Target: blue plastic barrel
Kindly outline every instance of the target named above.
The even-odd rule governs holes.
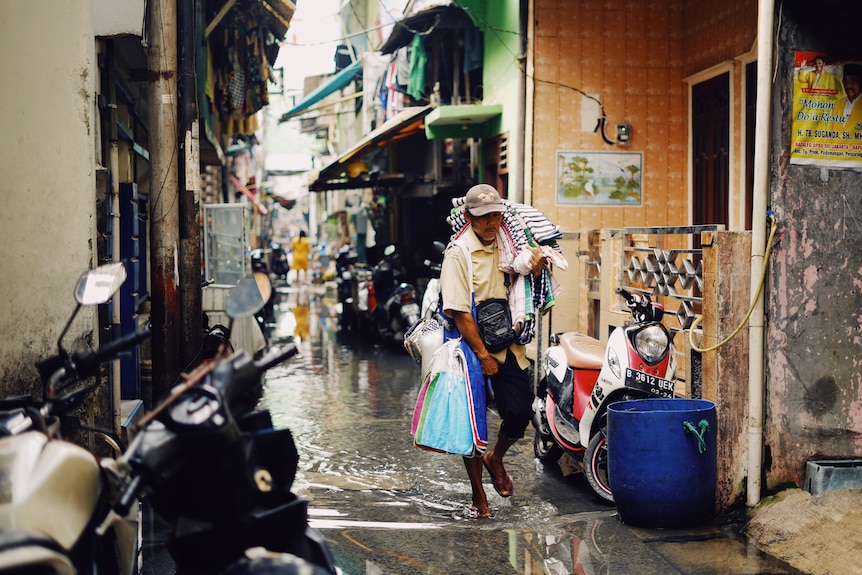
[[[610,405],[608,412],[608,479],[620,519],[630,525],[651,528],[686,528],[706,523],[713,515],[716,486],[716,437],[717,429],[715,404],[709,400],[681,399],[649,399],[622,401]]]

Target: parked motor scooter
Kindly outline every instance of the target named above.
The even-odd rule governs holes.
[[[674,397],[674,381],[677,364],[671,334],[661,322],[664,312],[663,305],[651,301],[648,295],[631,293],[619,287],[616,292],[624,298],[633,318],[631,323],[613,330],[606,345],[589,336],[573,332],[553,336],[551,344],[544,355],[544,372],[534,404],[535,456],[544,463],[556,462],[565,451],[583,465],[583,471],[589,485],[602,501],[613,502],[613,495],[609,485],[607,469],[607,408],[616,401],[653,397],[668,398]]]
[[[101,364],[115,359],[148,337],[150,329],[144,328],[108,343],[97,349],[85,348],[70,354],[63,346],[63,338],[81,307],[106,303],[116,292],[126,277],[124,264],[116,263],[104,265],[82,274],[75,289],[76,307],[58,339],[58,354],[36,364],[43,383],[43,398],[38,402],[30,396],[10,397],[0,401],[0,508],[0,573],[93,573],[130,574],[134,572],[137,554],[137,507],[130,501],[119,518],[97,534],[94,528],[110,509],[115,493],[108,478],[113,459],[98,460],[93,453],[67,439],[82,429],[93,431],[119,454],[122,441],[110,432],[83,427],[77,411],[99,386],[89,381],[99,372]]]
[[[403,349],[404,334],[420,318],[420,309],[417,290],[413,285],[402,280],[405,274],[402,268],[399,255],[396,250],[394,245],[389,245],[384,250],[384,258],[372,269],[372,279],[375,299],[378,305],[372,312],[379,338],[384,343]]]
[[[276,242],[271,242],[270,261],[270,266],[272,274],[277,278],[287,281],[287,275],[290,268],[287,253],[283,246]]]
[[[335,259],[337,298],[338,304],[339,332],[343,334],[348,333],[358,334],[359,322],[358,312],[354,296],[354,267],[357,263],[358,255],[349,244],[345,244],[339,250]]]
[[[442,255],[446,249],[446,244],[436,240],[433,243],[434,250],[441,254],[441,261],[434,261],[427,259],[423,262],[431,271],[433,275],[426,286],[423,295],[421,307],[421,317],[430,318],[437,309],[440,295],[440,274],[442,266]]]
[[[124,454],[119,441],[99,432],[114,448],[119,457],[99,460],[85,448],[59,439],[80,425],[74,413],[97,385],[67,385],[85,380],[96,373],[101,365],[149,336],[146,328],[94,350],[87,349],[70,354],[62,348],[62,339],[80,306],[105,303],[126,277],[121,263],[84,273],[75,292],[79,305],[59,337],[59,354],[37,364],[44,381],[44,400],[37,403],[28,396],[0,401],[0,474],[4,496],[0,501],[0,573],[54,573],[58,574],[97,573],[128,575],[142,570],[136,564],[139,534],[135,520],[141,495],[175,526],[167,546],[179,573],[232,575],[273,573],[331,575],[337,572],[324,537],[307,523],[307,503],[289,491],[297,468],[298,456],[289,429],[274,430],[268,412],[254,409],[262,393],[263,372],[297,352],[294,345],[275,348],[257,362],[245,351],[233,353],[223,345],[212,361],[199,364],[152,412],[145,414],[130,431],[134,439]],[[255,280],[249,277],[232,290],[225,309],[231,320],[252,316],[265,304]]]
[[[376,334],[376,321],[378,304],[374,288],[372,276],[372,269],[366,264],[356,264],[353,269],[351,274],[353,290],[354,308],[356,312],[358,328],[358,333],[366,334],[372,337]]]
[[[297,353],[296,344],[273,347],[257,362],[244,349],[231,353],[225,346],[213,360],[198,366],[134,427],[132,444],[116,462],[115,482],[118,493],[110,515],[123,516],[141,494],[171,527],[167,548],[180,574],[289,573],[336,574],[333,558],[321,533],[307,524],[307,501],[290,492],[298,468],[298,453],[289,429],[275,429],[269,412],[256,408],[262,395],[264,372]],[[225,309],[231,320],[251,316],[265,304],[254,278],[246,278],[232,290]]]

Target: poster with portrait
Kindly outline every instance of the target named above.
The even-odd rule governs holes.
[[[572,205],[589,206],[593,205],[638,206],[642,205],[642,171],[643,155],[639,152],[565,151],[558,151],[556,166],[556,204],[561,205]]]
[[[794,164],[823,166],[833,168],[862,168],[862,104],[859,97],[862,92],[862,58],[837,58],[821,52],[800,51],[796,53],[793,74],[793,113],[790,162]]]

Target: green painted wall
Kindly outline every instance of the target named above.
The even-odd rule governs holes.
[[[497,120],[493,120],[488,132],[497,135],[509,132],[509,144],[510,156],[509,175],[510,189],[520,188],[523,177],[523,168],[513,159],[521,156],[518,152],[523,148],[523,137],[518,141],[518,128],[519,108],[521,100],[519,96],[522,64],[518,59],[520,48],[519,25],[520,0],[457,0],[456,4],[462,7],[470,16],[475,24],[484,34],[484,57],[483,84],[484,104],[502,104],[504,113]]]

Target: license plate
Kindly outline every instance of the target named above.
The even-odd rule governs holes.
[[[630,368],[626,368],[625,381],[626,386],[646,392],[652,395],[664,398],[674,398],[674,382],[660,377],[636,370]]]

